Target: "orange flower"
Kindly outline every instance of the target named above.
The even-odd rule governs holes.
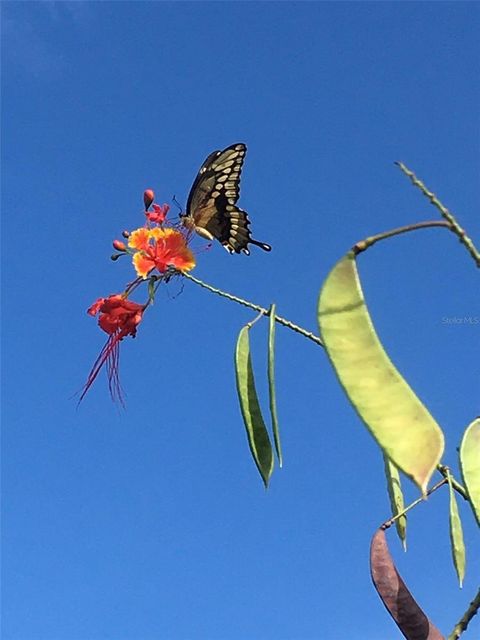
[[[145,306],[128,300],[118,293],[105,298],[98,298],[86,312],[90,315],[95,316],[99,314],[98,325],[110,335],[96,360],[88,376],[79,400],[82,400],[93,383],[104,364],[107,364],[107,372],[110,393],[113,400],[119,400],[123,405],[123,399],[119,376],[119,343],[128,335],[135,337],[138,325],[142,319]]]
[[[157,228],[149,229],[142,227],[132,232],[128,240],[128,246],[136,251],[133,257],[133,264],[139,277],[145,278],[155,268],[161,273],[165,273],[168,267],[172,266],[181,271],[189,271],[196,265],[192,251],[187,246],[185,237],[180,231],[170,228]]]

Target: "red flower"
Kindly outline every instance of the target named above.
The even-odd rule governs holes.
[[[157,204],[153,204],[154,212],[145,211],[145,214],[148,220],[153,223],[162,224],[164,221],[170,208],[169,204],[165,204],[161,206]]]
[[[99,314],[98,324],[109,335],[108,339],[97,358],[88,376],[79,401],[81,401],[93,383],[104,364],[106,363],[110,394],[113,400],[118,400],[123,404],[122,390],[119,379],[119,343],[128,335],[135,337],[138,325],[142,319],[145,306],[131,301],[118,294],[103,298],[98,298],[86,312],[93,316]]]

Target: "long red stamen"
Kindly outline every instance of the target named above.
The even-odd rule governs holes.
[[[120,355],[119,342],[121,341],[125,334],[120,337],[111,353],[109,355],[107,362],[107,374],[109,389],[111,397],[114,402],[118,401],[125,408],[124,393],[120,382],[119,373],[119,361]]]
[[[89,374],[78,402],[79,405],[83,399],[95,380],[106,361],[107,365],[110,391],[113,399],[117,398],[123,403],[123,399],[121,393],[121,389],[118,377],[118,365],[119,343],[126,333],[119,331],[115,334],[110,335],[107,341],[100,352]],[[115,389],[120,389],[120,396],[112,394],[112,384]],[[116,383],[112,381],[116,378]],[[111,361],[114,363],[112,368]]]

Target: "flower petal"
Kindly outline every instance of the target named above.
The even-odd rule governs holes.
[[[156,239],[155,252],[154,250],[155,262],[158,270],[162,272],[166,271],[166,266],[171,265],[182,271],[186,271],[192,269],[195,265],[195,260],[193,254],[186,244],[185,236],[176,229],[166,228],[168,229],[158,229],[159,233],[153,233],[156,229],[152,230],[152,233]]]
[[[131,233],[128,239],[128,246],[134,249],[141,250],[147,250],[149,246],[149,240],[150,234],[148,228],[142,227],[137,229]]]
[[[182,251],[182,252],[177,254],[169,264],[171,264],[181,271],[188,271],[194,268],[196,264],[196,262],[192,252],[187,246]]]
[[[172,232],[176,232],[173,229],[169,228],[164,229],[164,228],[155,227],[155,228],[149,230],[149,237],[157,241],[165,238],[169,236]]]
[[[156,265],[154,261],[151,257],[140,252],[137,252],[133,257],[132,261],[137,274],[139,276],[145,279],[152,269],[154,269]]]
[[[101,307],[104,303],[106,299],[104,298],[99,298],[87,309],[87,314],[94,316],[98,313]]]

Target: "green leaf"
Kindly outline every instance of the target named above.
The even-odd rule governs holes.
[[[480,417],[478,417],[468,426],[464,434],[460,448],[460,461],[462,476],[470,499],[470,503],[479,526],[480,526]]]
[[[241,410],[247,434],[248,441],[253,458],[266,487],[268,483],[273,470],[274,461],[272,448],[268,434],[262,415],[256,390],[250,353],[249,336],[249,327],[245,325],[240,332],[237,341],[235,356],[236,381]]]
[[[450,498],[449,511],[450,539],[451,542],[452,556],[457,575],[459,579],[460,587],[462,587],[465,571],[465,549],[462,526],[455,495],[455,491],[452,485],[450,473],[447,471],[447,479],[449,487]]]
[[[327,277],[320,294],[318,309],[318,321],[327,352],[339,379],[350,401],[388,458],[420,487],[424,495],[430,479],[441,457],[444,447],[444,438],[441,429],[390,360],[376,333],[365,302],[353,254],[350,253],[338,262]]]
[[[272,304],[269,311],[269,326],[268,349],[268,369],[269,397],[270,409],[275,448],[279,462],[279,466],[282,467],[283,460],[282,455],[279,429],[276,402],[274,358],[275,354],[275,317],[276,305]]]
[[[405,507],[399,472],[397,468],[388,458],[385,454],[383,454],[385,467],[385,472],[387,483],[387,487],[391,505],[392,515],[395,516],[403,511]],[[395,522],[397,533],[402,543],[404,550],[406,550],[406,531],[407,519],[406,515],[402,515]]]

